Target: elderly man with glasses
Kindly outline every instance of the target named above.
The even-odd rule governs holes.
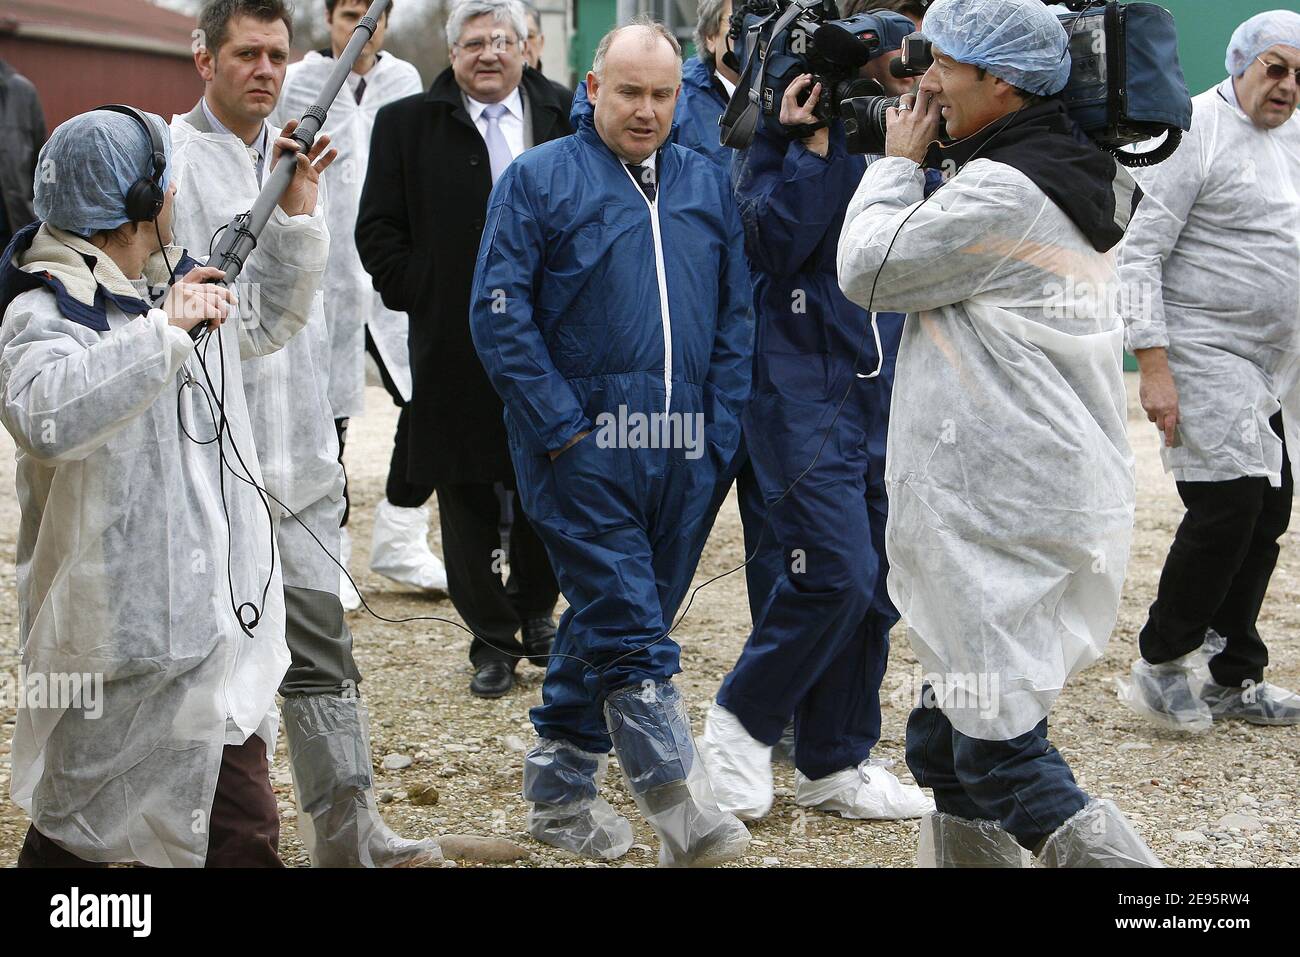
[[[570,134],[571,127],[546,78],[524,67],[525,13],[518,0],[464,0],[451,9],[446,28],[452,62],[427,91],[384,106],[376,118],[356,229],[357,250],[387,308],[410,315],[409,339],[413,385],[407,432],[407,481],[437,495],[450,598],[474,636],[469,655],[476,671],[469,690],[480,697],[495,698],[510,692],[520,657],[544,668],[555,632],[552,616],[559,590],[543,545],[526,518],[516,511],[504,549],[500,532],[502,501],[497,492],[515,488],[500,399],[490,384],[472,343],[468,319],[470,287],[492,187],[512,161],[529,147]],[[500,573],[508,560],[508,582]]]
[[[1227,54],[1228,79],[1196,98],[1193,128],[1171,160],[1136,175],[1147,196],[1133,219],[1120,255],[1129,345],[1140,361],[1142,409],[1163,435],[1162,456],[1187,510],[1174,538],[1140,641],[1140,654],[1122,696],[1135,710],[1162,726],[1199,731],[1226,717],[1269,726],[1300,724],[1300,696],[1263,682],[1268,653],[1256,623],[1290,518],[1294,488],[1287,448],[1294,454],[1299,409],[1295,375],[1300,353],[1300,119],[1300,14],[1281,10],[1259,14],[1239,26]]]

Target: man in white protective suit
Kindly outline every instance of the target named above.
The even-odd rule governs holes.
[[[14,731],[12,797],[32,818],[18,866],[75,867],[130,861],[153,867],[278,867],[279,818],[268,772],[279,726],[274,695],[289,663],[280,572],[273,559],[270,517],[253,485],[262,483],[246,401],[240,356],[274,354],[303,326],[323,275],[329,239],[317,203],[317,178],[330,159],[318,149],[305,158],[244,269],[243,279],[260,287],[261,310],[232,309],[233,294],[212,281],[224,276],[171,244],[176,193],[171,140],[164,119],[125,107],[108,107],[75,117],[58,128],[43,149],[34,193],[38,221],[19,232],[0,260],[0,416],[17,445],[16,482],[21,511],[17,559],[23,701]],[[195,343],[189,331],[204,321],[214,328]]]
[[[937,811],[922,820],[919,862],[924,866],[1024,866],[1027,849],[1048,867],[1158,867],[1158,861],[1111,801],[1090,799],[1047,737],[1047,715],[1069,677],[1100,657],[1116,620],[1131,537],[1135,496],[1122,373],[1122,323],[1101,297],[1072,292],[1115,285],[1114,252],[1141,193],[1115,160],[1082,137],[1059,97],[1071,69],[1066,35],[1054,13],[1038,0],[939,0],[927,12],[923,32],[933,43],[934,62],[917,91],[888,116],[887,156],[870,165],[848,210],[838,249],[839,282],[846,295],[867,310],[907,312],[894,388],[887,454],[889,590],[926,676],[921,702],[909,718],[906,755],[916,782],[933,790]],[[955,142],[943,151],[958,172],[925,201],[923,161],[943,118]]]
[[[1263,681],[1269,653],[1256,624],[1290,519],[1294,485],[1291,466],[1300,424],[1296,371],[1300,356],[1300,125],[1300,13],[1278,10],[1254,16],[1236,29],[1227,54],[1228,79],[1195,98],[1193,127],[1171,160],[1135,174],[1147,196],[1119,252],[1129,346],[1140,361],[1142,407],[1162,433],[1162,456],[1187,510],[1174,537],[1139,643],[1141,653],[1120,698],[1159,726],[1202,732],[1218,719],[1240,719],[1259,725],[1300,725],[1300,696]]]
[[[324,129],[339,152],[339,165],[331,176],[327,214],[332,239],[325,286],[325,315],[330,341],[329,395],[342,456],[350,418],[364,413],[365,355],[373,357],[384,386],[397,406],[404,408],[411,396],[411,375],[407,339],[408,316],[385,308],[360,260],[354,237],[361,187],[365,180],[375,116],[384,105],[424,90],[416,67],[383,50],[391,5],[347,78],[345,87],[330,109]],[[446,593],[446,568],[428,545],[429,513],[423,502],[414,500],[407,486],[404,449],[399,441],[395,443],[384,500],[376,507],[370,555],[370,570],[400,583],[423,590]],[[280,101],[270,121],[280,126],[303,115],[316,100],[369,4],[368,0],[324,0],[331,45],[289,66]],[[347,528],[353,502],[345,477],[342,553],[344,567],[350,563],[351,539]],[[361,602],[349,577],[343,576],[340,588],[345,610],[355,610]]]
[[[314,866],[404,866],[437,860],[441,854],[435,841],[405,841],[389,829],[379,814],[373,787],[367,711],[356,692],[360,676],[353,659],[352,638],[339,597],[339,557],[344,478],[328,396],[330,356],[328,331],[319,294],[306,327],[276,356],[245,360],[244,381],[257,451],[275,512],[291,665],[280,689],[290,763],[299,806],[298,827]],[[274,109],[290,56],[291,16],[282,0],[209,0],[198,17],[200,44],[194,56],[205,94],[191,114],[171,120],[177,174],[185,192],[176,214],[176,235],[203,247],[236,215],[251,208],[269,171],[265,147],[278,133],[266,120]],[[328,207],[328,191],[322,191],[322,210]]]

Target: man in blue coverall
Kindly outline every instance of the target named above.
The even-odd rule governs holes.
[[[904,784],[869,755],[880,737],[880,689],[887,663],[890,629],[898,618],[886,591],[884,457],[893,369],[904,317],[878,313],[879,340],[872,334],[872,316],[844,298],[836,276],[836,249],[847,206],[866,168],[865,158],[847,153],[843,126],[836,121],[799,140],[762,123],[751,146],[737,155],[733,175],[755,287],[757,322],[753,392],[743,418],[746,445],[768,509],[768,534],[780,545],[780,575],[757,615],[749,641],[710,709],[700,749],[720,805],[745,820],[761,818],[773,804],[772,751],[792,715],[795,722],[796,803],[854,818],[918,818],[934,805],[921,789]],[[790,84],[782,104],[781,123],[787,127],[816,123],[812,111],[823,92],[806,74]],[[882,54],[894,51],[917,24],[900,14],[878,11],[886,26]]]
[[[631,828],[597,793],[611,741],[634,799],[661,839],[661,865],[703,865],[734,859],[749,845],[744,824],[718,808],[695,753],[686,709],[670,678],[679,671],[679,648],[666,634],[694,575],[715,488],[733,465],[740,438],[740,411],[749,392],[753,334],[752,289],[743,251],[742,230],[725,172],[706,157],[667,141],[681,79],[679,45],[662,26],[647,21],[614,30],[602,40],[587,79],[589,106],[577,108],[576,135],[528,151],[507,168],[493,190],[471,296],[471,330],[480,358],[502,400],[522,506],[545,544],[570,607],[562,619],[533,724],[542,740],[525,761],[524,796],[530,803],[529,830],[537,839],[593,857],[615,858],[631,846]]]

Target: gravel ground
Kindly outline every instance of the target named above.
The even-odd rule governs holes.
[[[1130,433],[1137,454],[1139,483],[1137,531],[1119,623],[1105,658],[1067,687],[1054,712],[1051,737],[1090,794],[1115,799],[1165,863],[1192,866],[1300,866],[1300,798],[1294,784],[1300,761],[1300,731],[1229,723],[1193,739],[1141,724],[1116,698],[1112,678],[1126,673],[1181,509],[1172,480],[1161,471],[1155,436],[1136,403],[1136,378],[1130,373]],[[396,625],[374,620],[362,610],[349,616],[371,714],[376,783],[388,821],[406,836],[472,834],[513,839],[532,853],[514,866],[601,866],[531,842],[525,830],[526,807],[519,795],[521,758],[533,739],[527,710],[539,701],[542,671],[523,663],[516,691],[494,702],[469,696],[468,636],[457,627],[433,621]],[[778,765],[776,802],[767,819],[752,826],[751,855],[735,866],[912,866],[917,824],[852,822],[798,808],[793,801],[793,770]],[[391,618],[455,615],[449,602],[423,599],[367,572],[372,506],[382,495],[396,413],[383,391],[370,389],[367,415],[352,422],[347,460],[353,493],[354,575],[377,612]],[[742,574],[735,574],[702,590],[676,635],[682,640],[684,673],[678,679],[699,732],[708,702],[743,645],[749,625]],[[1271,650],[1270,681],[1292,688],[1300,686],[1300,652],[1295,637],[1300,619],[1300,545],[1293,530],[1284,538],[1282,556],[1260,624]],[[0,590],[0,670],[17,674],[17,613],[13,568],[18,509],[8,466],[0,490],[0,559],[6,580]],[[893,760],[904,778],[903,733],[918,665],[897,630],[885,687],[884,734],[875,756]],[[701,562],[697,584],[743,561],[739,519],[733,498],[724,508]],[[297,837],[291,785],[282,737],[272,775],[283,816],[282,853],[289,864],[304,867],[308,861]],[[616,770],[603,793],[636,826],[637,844],[616,866],[652,866],[656,859],[654,834],[641,822]],[[13,865],[28,822],[20,810],[6,800],[0,808],[0,865]],[[8,791],[13,701],[0,710],[0,787]],[[380,762],[389,754],[408,755],[413,763],[402,771],[386,771]],[[433,786],[437,804],[415,804],[410,792]],[[0,430],[0,460],[12,463],[12,441]]]

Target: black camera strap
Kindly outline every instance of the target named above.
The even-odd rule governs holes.
[[[751,78],[745,96],[734,95],[719,122],[722,130],[720,139],[721,145],[739,149],[747,147],[752,140],[762,115],[761,96],[766,77],[767,52],[772,40],[786,30],[795,20],[814,7],[821,5],[822,0],[795,0],[780,14],[764,44],[761,38],[762,30],[777,14],[770,14],[750,27],[744,75],[740,78],[743,86],[747,76]],[[738,86],[737,94],[744,87]]]

